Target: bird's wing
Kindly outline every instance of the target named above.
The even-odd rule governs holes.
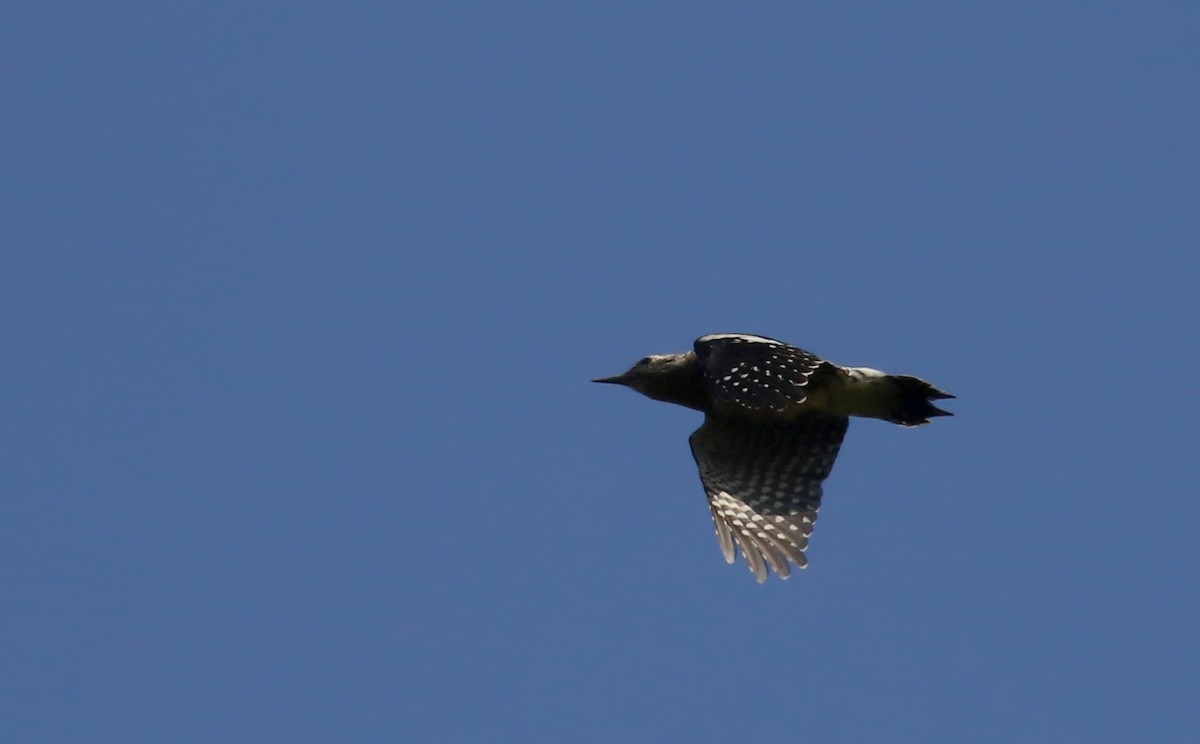
[[[806,400],[808,380],[824,363],[822,359],[804,350],[764,337],[740,334],[714,334],[695,340],[694,349],[704,374],[706,389],[715,408],[783,411]]]
[[[720,546],[728,563],[735,562],[735,542],[759,582],[766,581],[768,565],[783,579],[790,575],[789,561],[802,569],[808,564],[804,554],[820,505],[823,481],[829,475],[848,426],[848,418],[807,412],[784,425],[765,426],[726,417],[710,416],[688,439],[709,501]]]

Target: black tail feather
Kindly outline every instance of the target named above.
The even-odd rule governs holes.
[[[897,388],[896,408],[886,420],[905,426],[915,426],[929,423],[930,418],[953,415],[953,413],[941,409],[932,404],[930,400],[955,399],[954,395],[947,393],[916,377],[901,375],[890,376]]]

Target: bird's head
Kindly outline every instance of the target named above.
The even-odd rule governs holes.
[[[615,376],[595,379],[593,382],[623,385],[653,399],[677,402],[681,391],[681,386],[690,387],[686,384],[688,380],[699,372],[694,352],[679,354],[653,355],[642,358],[623,374]]]

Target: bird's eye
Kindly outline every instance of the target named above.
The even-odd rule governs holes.
[[[652,358],[649,357],[645,357],[637,362],[635,366],[644,366],[649,364]]]

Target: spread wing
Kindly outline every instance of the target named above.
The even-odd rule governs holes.
[[[689,440],[709,502],[719,542],[727,563],[735,562],[735,543],[759,582],[766,581],[768,565],[783,579],[790,575],[789,561],[802,569],[808,564],[804,554],[820,505],[823,481],[829,475],[848,426],[848,418],[806,412],[785,425],[763,426],[724,417],[707,416],[704,424],[692,434]]]
[[[693,346],[704,373],[706,387],[715,408],[782,411],[806,401],[809,378],[825,363],[820,358],[806,351],[769,338],[742,334],[716,334],[698,338]]]

